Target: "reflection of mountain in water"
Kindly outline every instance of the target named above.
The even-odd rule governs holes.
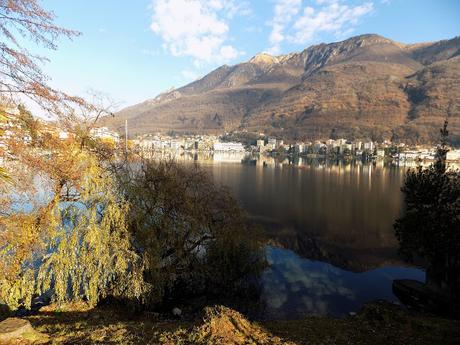
[[[197,163],[211,173],[216,182],[229,187],[255,223],[261,224],[274,244],[289,249],[306,258],[327,262],[351,271],[360,272],[391,264],[402,264],[397,255],[397,242],[394,235],[393,223],[402,210],[402,195],[400,191],[406,168],[393,166],[385,166],[382,161],[374,165],[354,161],[350,163],[288,158],[278,159],[262,156],[252,159],[243,154],[227,153],[221,155],[200,153],[196,154],[181,153],[173,157],[177,160],[186,163]]]
[[[216,181],[230,187],[255,222],[263,224],[273,241],[307,258],[324,261],[354,271],[363,271],[391,263],[398,263],[397,252],[397,244],[392,227],[394,220],[400,215],[402,204],[400,189],[404,176],[404,168],[364,165],[360,163],[344,164],[317,163],[304,165],[280,164],[274,161],[266,160],[253,165],[225,164],[206,164],[205,168],[210,170]]]
[[[267,256],[270,266],[264,273],[262,278],[263,284],[262,297],[266,305],[265,315],[269,318],[273,317],[282,319],[297,318],[307,314],[342,316],[350,312],[358,310],[364,303],[376,299],[384,299],[390,301],[398,301],[392,292],[392,279],[408,278],[424,281],[424,273],[419,270],[407,268],[387,267],[377,269],[362,273],[349,272],[325,263],[303,259],[290,251],[272,247],[267,247]]]
[[[289,233],[283,233],[271,236],[274,244],[278,247],[285,248],[293,251],[302,257],[317,261],[327,262],[337,267],[340,267],[355,272],[363,272],[378,267],[386,265],[397,265],[402,263],[397,257],[397,250],[393,247],[383,247],[375,248],[370,252],[356,248],[341,245],[340,243],[329,242],[309,236],[304,233],[298,232],[294,230]]]

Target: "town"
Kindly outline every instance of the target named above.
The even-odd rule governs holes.
[[[252,141],[227,141],[228,134],[220,136],[214,135],[169,135],[158,133],[138,137],[129,141],[136,150],[144,155],[148,155],[157,152],[203,152],[236,153],[276,155],[303,156],[313,158],[320,158],[324,157],[348,159],[352,158],[366,160],[390,160],[396,162],[429,162],[435,159],[436,146],[420,145],[409,145],[402,143],[393,143],[389,140],[378,142],[367,140],[330,139],[323,141],[301,142],[289,143],[279,138],[267,137],[261,132],[258,139]],[[118,143],[121,139],[119,134],[104,127],[92,129],[92,135],[103,140],[111,140]],[[447,160],[451,162],[460,162],[460,149],[451,148],[447,154]]]
[[[123,137],[117,132],[105,127],[95,127],[90,130],[90,136],[120,149],[128,147],[145,156],[153,155],[162,152],[176,153],[185,152],[222,153],[237,153],[241,155],[288,156],[295,156],[313,158],[360,159],[364,161],[383,160],[402,164],[429,163],[435,159],[436,145],[408,145],[404,143],[394,143],[389,140],[378,142],[367,140],[349,140],[345,138],[299,142],[288,142],[280,138],[267,137],[264,133],[259,133],[257,139],[249,140],[235,140],[240,132],[227,133],[220,135],[191,135],[165,134],[159,133],[143,135],[126,141],[126,132]],[[62,140],[69,138],[69,133],[50,123],[44,123],[44,128],[51,134]],[[2,124],[2,138],[7,140],[12,132],[11,129],[20,125],[17,120],[10,119]],[[451,148],[447,154],[447,162],[460,162],[460,148]],[[4,153],[7,151],[3,140],[0,147]],[[11,113],[19,113],[18,109],[7,109]],[[30,138],[25,137],[17,139],[27,142]],[[0,159],[4,160],[6,155],[2,154]]]

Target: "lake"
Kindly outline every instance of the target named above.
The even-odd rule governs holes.
[[[380,162],[376,164],[329,162],[315,160],[262,157],[255,159],[233,154],[213,155],[184,155],[174,157],[179,161],[198,164],[211,174],[215,181],[229,188],[253,221],[263,226],[270,239],[270,245],[265,249],[270,266],[262,276],[262,297],[266,306],[266,316],[274,318],[297,318],[308,314],[340,316],[359,310],[363,303],[376,299],[383,299],[398,303],[392,292],[392,279],[414,279],[424,281],[425,275],[424,271],[409,266],[399,259],[397,252],[398,244],[393,232],[393,222],[401,214],[403,202],[400,189],[404,179],[405,167],[387,166]]]

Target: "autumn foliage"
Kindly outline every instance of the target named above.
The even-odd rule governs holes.
[[[119,198],[112,178],[92,150],[82,147],[77,137],[61,140],[53,129],[36,123],[31,128],[23,121],[15,129],[15,135],[5,141],[10,155],[16,158],[7,165],[12,172],[11,183],[2,183],[0,219],[0,299],[14,309],[20,306],[29,307],[33,296],[39,296],[50,292],[53,299],[60,302],[71,300],[85,300],[92,304],[108,294],[135,298],[141,295],[145,286],[142,282],[141,272],[142,260],[132,249],[126,221],[128,204]]]

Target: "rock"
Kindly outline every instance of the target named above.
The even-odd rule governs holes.
[[[182,314],[182,310],[176,307],[172,309],[172,314],[176,317],[180,317]]]
[[[0,345],[13,344],[45,344],[49,342],[49,337],[46,335],[34,330],[32,326],[29,321],[17,318],[8,318],[0,323]]]

